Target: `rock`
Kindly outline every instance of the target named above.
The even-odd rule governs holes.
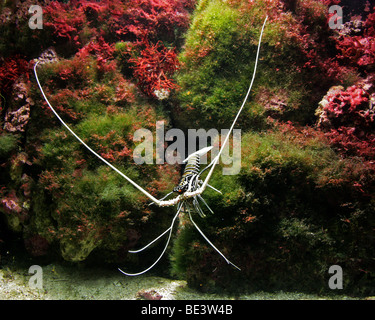
[[[51,47],[46,50],[36,59],[34,59],[35,62],[39,61],[39,65],[45,64],[47,63],[51,63],[59,61],[59,59],[55,50]]]
[[[364,25],[363,21],[359,20],[360,19],[357,19],[350,21],[343,24],[343,28],[340,30],[339,34],[342,36],[355,36],[362,35],[364,30]]]
[[[29,120],[30,116],[30,109],[34,104],[33,100],[29,96],[28,87],[24,79],[21,76],[13,85],[12,91],[13,93],[11,99],[10,106],[7,111],[5,116],[5,120],[4,129],[9,132],[24,132]]]
[[[61,252],[62,256],[65,260],[75,262],[79,262],[85,260],[90,253],[99,245],[95,232],[91,232],[93,233],[87,235],[79,240],[66,237],[61,240],[60,243]]]

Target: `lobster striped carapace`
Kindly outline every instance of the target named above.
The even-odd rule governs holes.
[[[197,152],[188,157],[188,158],[183,161],[187,162],[185,166],[184,171],[178,185],[172,190],[175,192],[182,193],[189,190],[191,187],[194,180],[197,176],[199,174],[200,162],[200,154]]]

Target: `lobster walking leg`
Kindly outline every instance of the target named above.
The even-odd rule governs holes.
[[[141,251],[153,243],[162,236],[169,231],[169,234],[166,245],[165,245],[164,249],[160,255],[157,259],[151,266],[144,270],[140,272],[136,273],[129,273],[125,272],[119,268],[117,269],[125,275],[130,276],[137,276],[145,273],[151,269],[157,264],[164,254],[169,244],[173,229],[174,224],[180,212],[182,207],[182,203],[178,204],[178,209],[176,214],[173,219],[170,227],[161,235],[151,242],[145,247],[140,250],[136,251],[138,252]]]

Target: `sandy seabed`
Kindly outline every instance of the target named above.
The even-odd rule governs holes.
[[[313,294],[290,292],[258,292],[247,295],[235,296],[203,293],[188,287],[186,281],[170,279],[151,275],[145,275],[134,277],[126,277],[116,269],[77,268],[55,264],[50,264],[42,267],[42,288],[33,288],[33,284],[30,284],[32,275],[28,269],[3,266],[0,267],[0,300],[148,300],[157,299],[166,300],[232,300],[236,299],[245,300],[314,300],[318,299],[343,300],[350,300],[355,298],[342,295],[320,296]]]
[[[30,300],[89,300],[93,299],[104,300],[132,300],[146,298],[150,298],[169,300],[177,299],[177,291],[187,286],[185,281],[175,280],[152,276],[128,277],[122,275],[119,271],[115,269],[111,271],[107,269],[75,268],[51,264],[42,267],[42,288],[35,288],[35,283],[32,278],[33,274],[29,273],[28,269],[19,269],[4,267],[0,270],[0,299],[5,300],[12,299],[21,300],[25,299]]]

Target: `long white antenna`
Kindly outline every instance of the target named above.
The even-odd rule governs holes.
[[[142,251],[144,249],[153,243],[166,233],[169,231],[169,235],[165,246],[162,252],[154,263],[146,269],[140,272],[136,273],[128,273],[119,268],[118,269],[119,271],[125,275],[130,276],[137,276],[145,273],[151,269],[157,264],[164,254],[168,247],[171,237],[173,229],[174,224],[182,208],[182,205],[180,204],[176,214],[175,215],[173,219],[170,227],[163,233],[155,239],[145,247],[139,250],[135,251],[136,252]]]
[[[77,135],[75,133],[61,118],[49,102],[45,94],[39,81],[36,69],[37,66],[39,62],[38,60],[34,66],[34,71],[37,82],[40,90],[43,96],[49,107],[55,115],[59,120],[72,135],[83,145],[93,154],[97,157],[107,165],[119,174],[150,199],[157,204],[160,205],[160,201],[158,200],[145,190],[132,180],[119,170],[106,160],[93,150]]]
[[[264,21],[259,39],[256,58],[254,68],[252,80],[246,95],[242,104],[220,149],[218,154],[210,164],[211,168],[208,174],[201,187],[194,191],[189,193],[189,191],[170,200],[158,200],[119,170],[106,160],[88,146],[61,118],[49,102],[39,81],[38,74],[37,76],[36,68],[39,63],[38,60],[34,66],[34,73],[40,90],[43,96],[49,107],[58,119],[73,136],[93,154],[97,157],[103,162],[119,174],[140,191],[150,199],[154,203],[159,206],[171,206],[178,203],[183,199],[191,198],[202,193],[208,185],[210,179],[214,169],[228,140],[236,122],[247,100],[252,88],[256,73],[257,66],[259,58],[260,49],[261,41],[264,29],[268,16],[267,16]]]
[[[215,167],[226,144],[228,142],[230,135],[239,116],[247,100],[252,88],[256,73],[257,66],[259,58],[260,49],[262,37],[266,22],[268,18],[268,16],[267,15],[264,21],[259,39],[254,69],[253,72],[252,80],[246,95],[240,108],[236,116],[226,137],[220,149],[218,154],[213,161],[212,166],[202,185],[200,189],[193,193],[196,193],[201,194],[205,189],[207,185]],[[186,194],[186,196],[190,196],[190,194]]]
[[[202,236],[211,246],[217,252],[222,256],[227,263],[233,266],[240,271],[242,270],[234,264],[225,257],[224,254],[219,251],[214,245],[205,235],[194,221],[192,218],[191,214],[189,209],[188,208],[189,217],[191,221],[195,227]]]
[[[206,168],[212,167],[211,168],[201,187],[192,192],[186,192],[170,200],[164,201],[162,200],[170,194],[170,193],[162,199],[158,200],[119,170],[93,150],[64,122],[49,102],[39,81],[36,68],[40,61],[36,62],[34,66],[34,73],[40,90],[49,107],[58,119],[73,136],[94,155],[124,178],[136,188],[149,198],[151,201],[159,206],[169,206],[179,203],[176,214],[175,215],[169,228],[143,248],[138,250],[130,251],[128,252],[136,253],[144,250],[163,236],[169,232],[168,239],[163,251],[155,262],[149,267],[141,272],[135,273],[133,274],[125,272],[119,269],[123,274],[130,276],[135,276],[143,274],[155,266],[158,261],[162,258],[167,248],[171,238],[174,224],[184,204],[179,202],[183,200],[194,197],[198,195],[200,200],[204,203],[211,212],[212,211],[200,195],[205,189],[208,186],[221,193],[221,192],[207,184],[220,157],[238,118],[247,100],[252,88],[256,73],[260,50],[261,41],[265,25],[268,17],[266,17],[263,24],[259,40],[253,74],[249,88],[241,106],[222,145],[217,156],[213,160]],[[191,217],[190,209],[188,207],[189,218],[195,227],[203,237],[226,261],[229,264],[240,270],[240,269],[226,258],[212,243],[203,233]],[[194,154],[203,154],[209,151],[213,147],[208,147],[197,151],[188,157],[185,161]],[[194,198],[192,203],[195,205],[194,201],[199,201]]]

